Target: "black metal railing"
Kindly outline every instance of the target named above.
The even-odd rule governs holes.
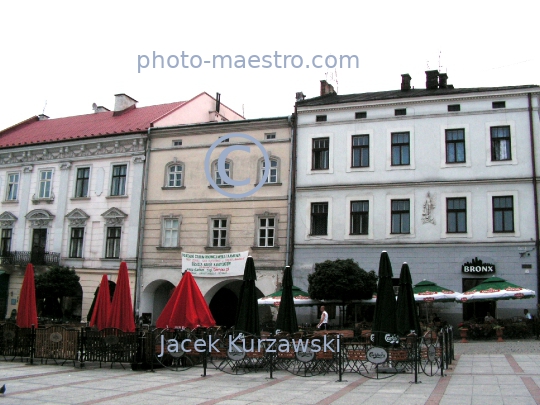
[[[60,262],[60,253],[48,252],[17,251],[10,252],[3,252],[0,256],[0,265],[11,265],[26,266],[28,263],[32,263],[34,265],[58,265]]]

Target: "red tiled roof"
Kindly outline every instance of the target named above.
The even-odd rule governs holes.
[[[71,139],[97,137],[102,136],[146,131],[154,122],[182,106],[185,102],[170,103],[138,108],[127,109],[122,114],[115,116],[113,111],[88,114],[84,115],[38,121],[38,117],[33,117],[7,129],[0,131],[0,147],[13,147],[34,144],[63,141]]]

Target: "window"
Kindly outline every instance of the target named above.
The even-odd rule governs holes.
[[[90,168],[77,168],[76,180],[75,193],[75,197],[88,197],[89,182]]]
[[[180,139],[178,140],[173,140],[173,146],[182,146],[182,140]]]
[[[446,163],[461,163],[465,162],[465,144],[464,129],[451,129],[446,131]]]
[[[275,247],[275,241],[276,221],[274,217],[258,217],[258,247]]]
[[[211,235],[211,247],[227,247],[228,231],[228,218],[214,218],[210,221],[212,222]]]
[[[1,232],[0,249],[0,256],[4,256],[11,251],[11,249],[12,229],[8,228],[4,229],[3,228]]]
[[[369,201],[351,201],[350,224],[350,235],[367,235],[368,233],[369,206]]]
[[[170,187],[182,187],[183,185],[183,166],[180,164],[172,164],[174,165],[170,165],[167,167],[168,175],[168,179],[167,186]]]
[[[126,187],[127,169],[127,165],[123,164],[124,165],[113,165],[112,170],[111,192],[110,193],[111,196],[121,196],[126,194]]]
[[[312,140],[312,170],[324,170],[329,169],[329,138],[316,138]]]
[[[514,223],[513,200],[513,196],[503,196],[501,197],[492,197],[493,211],[493,232],[498,232],[502,233],[507,232],[514,232]]]
[[[407,115],[406,108],[402,108],[404,109],[395,109],[395,116],[403,116]]]
[[[459,112],[460,110],[460,104],[455,104],[451,105],[448,105],[448,112]]]
[[[328,203],[311,203],[311,235],[328,235]]]
[[[410,200],[391,200],[391,234],[410,234]]]
[[[367,112],[356,112],[355,115],[355,119],[362,119],[367,118]]]
[[[162,247],[178,247],[179,243],[178,244],[179,238],[179,218],[166,218],[163,222],[163,234]]]
[[[323,122],[327,121],[327,115],[317,115],[316,118],[316,122]]]
[[[76,227],[78,228],[71,228],[71,236],[70,243],[69,258],[83,258],[83,246],[84,228]]]
[[[121,227],[107,227],[106,246],[106,251],[105,258],[120,258],[120,247]]]
[[[217,185],[227,185],[225,179],[222,179],[220,174],[218,170],[218,162],[217,160],[213,163],[212,168],[214,176],[214,180]],[[224,165],[225,169],[226,176],[230,178],[232,178],[231,170],[232,166],[232,162],[228,160],[226,160]]]
[[[265,139],[267,140],[276,139],[276,133],[265,133],[264,136],[265,134]]]
[[[501,126],[499,127],[490,127],[491,135],[491,157],[492,161],[496,161],[511,160],[511,149],[510,126]]]
[[[352,159],[351,163],[352,167],[369,167],[369,135],[353,135],[352,138]]]
[[[266,181],[266,184],[273,183],[278,183],[278,170],[279,166],[278,161],[277,159],[272,159],[271,157],[270,162],[270,168],[268,177]],[[264,158],[261,162],[260,180],[261,179],[262,179],[264,175],[265,169],[265,163]]]
[[[500,101],[498,102],[493,102],[492,104],[492,108],[495,109],[504,108],[506,107],[505,102],[506,101]]]
[[[391,136],[391,158],[391,162],[392,166],[406,165],[410,165],[410,136],[409,132],[404,132],[400,133],[392,133]]]
[[[10,173],[8,174],[7,183],[7,188],[6,201],[16,201],[18,197],[18,193],[20,174],[18,173]]]
[[[52,194],[52,178],[53,170],[43,170],[39,172],[39,187],[38,198],[51,198]]]
[[[466,198],[447,198],[447,233],[467,233],[467,226],[466,203]]]

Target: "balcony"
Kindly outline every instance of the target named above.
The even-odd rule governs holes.
[[[60,261],[60,253],[46,252],[17,251],[16,251],[10,252],[4,252],[0,254],[0,265],[4,265],[25,266],[29,263],[38,266],[42,265],[46,266],[59,265]]]

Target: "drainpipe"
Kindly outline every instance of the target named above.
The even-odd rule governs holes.
[[[288,242],[290,246],[287,258],[287,265],[293,267],[294,263],[294,254],[295,232],[295,223],[296,209],[295,205],[296,195],[296,173],[297,159],[296,155],[297,141],[297,104],[295,101],[294,113],[292,116],[291,147],[291,155],[290,178],[289,186],[291,190],[289,194],[291,208],[289,221],[290,233],[289,241]]]
[[[538,203],[538,191],[536,169],[535,149],[533,117],[532,98],[532,94],[528,92],[528,110],[529,116],[530,138],[531,147],[532,169],[532,175],[534,199],[535,230],[535,240],[536,262],[537,286],[537,303],[540,304],[540,274],[539,276],[540,268],[540,237]]]
[[[288,123],[290,130],[291,144],[289,164],[288,194],[287,213],[287,220],[286,243],[286,258],[285,266],[289,266],[291,250],[291,227],[292,205],[292,193],[293,161],[293,149],[292,145],[294,144],[293,140],[294,138],[293,121],[294,117],[289,115],[288,119]]]
[[[136,316],[140,314],[141,285],[142,279],[142,265],[143,247],[147,201],[148,179],[149,174],[150,152],[151,142],[150,133],[152,128],[150,126],[147,132],[147,140],[145,162],[143,177],[143,184],[141,208],[139,215],[139,237],[137,251],[137,262],[135,282],[135,301],[134,312]]]

